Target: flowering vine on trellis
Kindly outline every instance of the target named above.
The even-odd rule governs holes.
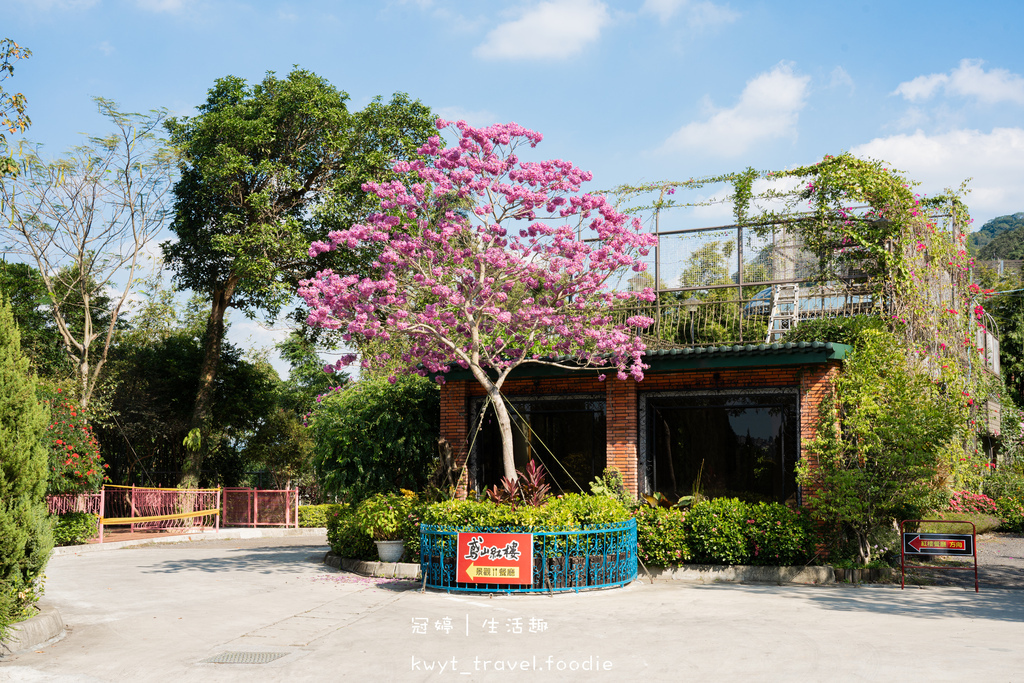
[[[965,415],[965,467],[977,469],[974,440],[967,433],[979,425],[978,406],[991,392],[992,380],[984,375],[977,342],[977,329],[984,329],[986,292],[969,282],[972,263],[966,247],[966,233],[971,220],[963,200],[964,186],[928,198],[914,192],[915,184],[881,161],[861,159],[846,153],[813,164],[783,171],[759,171],[749,168],[741,172],[615,188],[616,204],[626,213],[657,215],[668,210],[731,204],[734,222],[763,237],[781,229],[797,235],[804,249],[814,255],[816,272],[808,279],[822,283],[838,282],[854,268],[861,273],[874,305],[874,314],[886,318],[892,331],[904,337],[908,365],[932,376],[952,396],[959,396]],[[724,184],[732,187],[730,192],[688,202],[679,194]],[[949,459],[960,462],[955,452]]]

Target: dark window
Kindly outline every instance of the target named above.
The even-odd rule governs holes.
[[[589,491],[589,483],[603,472],[605,465],[606,418],[604,400],[587,398],[559,398],[555,399],[513,399],[509,401],[516,468],[522,470],[532,458],[544,466],[549,484],[555,493]],[[504,474],[500,433],[493,409],[489,406],[483,420],[483,427],[476,439],[470,461],[470,477],[477,491],[499,484]],[[474,416],[478,416],[481,405],[479,401],[474,408]]]
[[[692,494],[696,481],[703,495],[710,497],[730,496],[752,501],[797,502],[795,464],[798,457],[797,421],[797,393],[781,391],[761,394],[689,395],[648,397],[646,407],[648,476],[654,490],[674,499]]]

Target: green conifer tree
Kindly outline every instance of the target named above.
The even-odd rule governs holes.
[[[49,419],[47,410],[37,397],[35,377],[29,373],[29,359],[21,352],[19,330],[15,324],[10,306],[6,299],[0,299],[0,638],[4,635],[10,624],[26,616],[42,589],[36,580],[42,574],[53,545],[52,529],[45,500],[48,461],[47,450],[42,441]]]

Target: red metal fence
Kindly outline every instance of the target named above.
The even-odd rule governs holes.
[[[102,513],[100,519],[100,542],[103,543],[103,527],[111,525],[130,525],[131,531],[180,528],[184,529],[212,527],[219,528],[220,518],[220,489],[181,489],[113,486],[107,485],[102,490]]]
[[[68,494],[58,494],[46,496],[50,515],[59,515],[78,512],[101,515],[101,503],[102,493],[70,493]]]
[[[263,526],[298,527],[298,489],[267,490],[239,487],[223,488],[223,525],[228,526]]]

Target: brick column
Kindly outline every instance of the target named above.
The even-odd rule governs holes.
[[[610,378],[605,381],[607,414],[606,421],[606,458],[607,466],[616,468],[622,474],[626,489],[634,495],[638,494],[637,448],[638,442],[638,414],[637,383],[631,379],[621,380]]]
[[[801,374],[799,407],[800,413],[800,458],[806,462],[812,470],[817,468],[817,457],[807,452],[806,444],[815,438],[819,417],[819,410],[822,402],[832,389],[832,381],[840,371],[841,366],[840,362],[831,362],[824,365],[806,367]],[[805,504],[809,495],[814,492],[802,487],[801,495]]]
[[[467,437],[468,429],[467,380],[447,381],[441,388],[440,405],[440,437],[448,442],[451,447],[455,466],[461,469],[466,463],[468,455],[468,444]],[[457,493],[459,498],[466,498],[468,491],[468,478],[464,475],[459,478]]]

